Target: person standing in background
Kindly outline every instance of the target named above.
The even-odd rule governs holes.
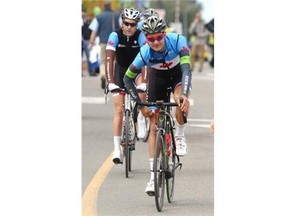
[[[89,45],[89,41],[91,33],[91,31],[89,28],[89,26],[91,22],[90,18],[87,14],[86,12],[86,8],[82,6],[82,55],[83,57],[83,52],[85,53],[87,66],[89,76],[92,76],[96,74],[94,73],[91,67],[91,65],[89,61],[90,54]],[[82,75],[83,77],[83,73],[82,71]]]
[[[189,32],[190,34],[195,36],[195,40],[193,44],[192,43],[191,58],[191,70],[194,71],[195,63],[195,59],[197,54],[199,53],[200,60],[199,71],[200,72],[202,72],[203,68],[204,61],[205,57],[205,45],[206,45],[209,34],[209,33],[205,27],[205,24],[201,17],[201,15],[198,11],[198,13],[196,13],[194,20],[191,24],[189,30]]]
[[[111,2],[112,1],[104,1],[104,11],[93,19],[89,27],[92,31],[90,38],[90,42],[89,46],[90,50],[95,44],[95,39],[97,35],[98,35],[100,39],[101,55],[100,67],[101,83],[101,88],[104,89],[106,85],[105,70],[106,47],[108,39],[110,33],[120,28],[119,20],[120,18],[120,14],[121,13],[112,11]]]
[[[210,22],[205,25],[205,26],[210,33],[209,38],[209,45],[211,49],[212,57],[211,61],[209,63],[212,68],[214,68],[214,17]]]

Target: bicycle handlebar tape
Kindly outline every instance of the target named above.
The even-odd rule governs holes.
[[[185,112],[182,112],[182,117],[185,125],[187,123],[187,119],[186,114]],[[183,102],[183,98],[181,96],[180,100],[180,104],[184,103]]]

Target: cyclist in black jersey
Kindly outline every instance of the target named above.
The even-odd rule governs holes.
[[[151,66],[152,69],[149,76],[148,95],[148,101],[153,102],[160,100],[167,101],[167,88],[171,87],[175,102],[179,104],[175,112],[176,122],[176,130],[175,134],[176,150],[177,155],[184,156],[187,152],[187,146],[184,134],[185,124],[182,116],[182,112],[185,112],[187,117],[189,112],[189,101],[188,99],[191,88],[191,81],[190,58],[189,49],[185,37],[175,33],[165,33],[166,25],[165,21],[157,15],[153,15],[144,20],[142,30],[146,37],[147,44],[141,48],[139,53],[129,67],[124,77],[124,82],[134,100],[141,101],[141,99],[137,93],[135,86],[132,84],[132,80],[138,75],[139,68],[142,68],[144,65]],[[147,185],[145,192],[149,195],[154,194],[154,175],[153,171],[154,151],[154,145],[156,137],[155,130],[155,119],[150,117],[150,122],[149,151],[149,158],[151,174],[150,180]],[[145,107],[139,107],[144,116],[151,116],[152,111]],[[183,98],[183,102],[180,106],[179,99]]]
[[[122,18],[122,23],[121,28],[116,31],[111,33],[108,40],[106,48],[106,56],[105,65],[106,79],[108,82],[108,90],[111,92],[116,89],[120,88],[124,88],[123,78],[125,73],[127,69],[138,53],[140,49],[145,43],[145,35],[139,30],[137,30],[137,25],[140,19],[140,12],[132,8],[131,9],[125,8],[122,12],[121,16]],[[112,159],[115,164],[122,163],[123,158],[123,154],[120,147],[121,141],[121,134],[123,113],[123,109],[124,95],[120,93],[113,93],[114,113],[113,127],[114,145],[114,150],[113,154]],[[145,90],[147,81],[147,74],[141,78],[141,74],[139,70],[139,75],[132,80],[134,84],[138,83],[140,89]],[[142,98],[145,99],[145,94],[142,94]],[[115,61],[115,68],[114,65],[114,59]],[[140,130],[141,128],[137,129]]]

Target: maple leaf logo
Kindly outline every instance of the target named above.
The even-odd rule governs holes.
[[[182,47],[181,51],[182,49],[182,51],[189,50],[188,46],[184,46],[186,47]]]
[[[165,68],[169,67],[174,63],[171,62],[167,62],[169,63],[164,63],[159,67],[161,68]]]

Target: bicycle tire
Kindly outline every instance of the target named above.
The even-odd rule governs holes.
[[[129,176],[129,164],[131,168],[130,160],[131,154],[131,153],[129,149],[129,119],[130,117],[128,109],[126,112],[125,110],[125,143],[124,147],[125,155],[125,175],[127,179]]]
[[[172,203],[173,201],[174,193],[175,179],[175,175],[176,157],[176,149],[174,149],[173,139],[171,139],[171,144],[170,149],[171,147],[171,151],[170,155],[167,155],[167,165],[169,172],[170,176],[168,178],[166,175],[166,183],[167,199],[169,203]],[[171,129],[172,131],[172,128]]]
[[[157,133],[155,146],[154,153],[154,161],[153,165],[154,175],[154,189],[155,201],[156,207],[159,212],[162,210],[164,201],[165,189],[165,173],[163,169],[165,165],[165,154],[163,148],[164,145],[166,145],[164,137],[161,130],[160,129]],[[156,159],[160,158],[159,159],[159,160]]]
[[[150,130],[150,123],[149,118],[145,118],[145,135],[142,139],[143,142],[147,142],[148,138],[149,138]]]

